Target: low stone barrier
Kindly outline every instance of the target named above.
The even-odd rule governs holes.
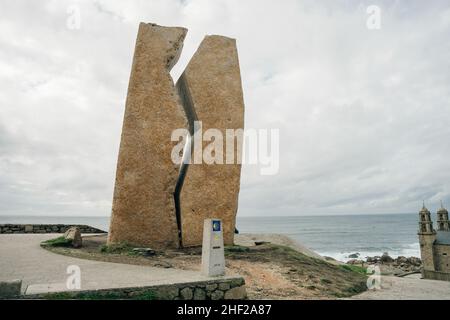
[[[106,233],[105,231],[85,225],[77,225],[55,224],[0,224],[0,234],[11,234],[34,233],[63,233],[71,227],[78,227],[82,233]]]
[[[0,299],[4,299],[15,298],[19,297],[21,295],[21,291],[22,281],[20,280],[13,280],[9,281],[0,281]]]
[[[140,295],[151,292],[156,300],[242,300],[247,298],[244,278],[240,277],[231,277],[229,278],[221,278],[204,281],[150,286],[129,288],[119,288],[95,290],[75,291],[68,291],[62,292],[34,294],[25,295],[21,298],[28,299],[61,299],[62,296],[65,299],[75,299],[94,295],[98,299],[114,296],[120,299],[129,299],[138,298]]]
[[[446,281],[450,281],[450,273],[446,273],[437,271],[426,270],[422,270],[422,274],[423,278],[427,279],[436,280]]]

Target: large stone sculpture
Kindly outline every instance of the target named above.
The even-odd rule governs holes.
[[[202,243],[203,220],[210,218],[222,218],[224,240],[224,244],[233,244],[240,180],[241,165],[237,158],[238,154],[239,140],[235,138],[234,145],[234,152],[235,158],[232,164],[226,164],[226,156],[225,152],[226,144],[226,129],[244,129],[244,107],[236,40],[220,36],[206,36],[177,83],[177,87],[189,101],[182,103],[187,108],[192,108],[193,117],[189,117],[191,132],[195,130],[192,120],[201,122],[203,134],[210,129],[218,129],[224,138],[222,150],[214,150],[220,152],[214,156],[224,164],[191,163],[186,174],[180,196],[181,219],[182,225],[182,240],[183,246],[196,246]],[[210,141],[203,141],[203,147],[196,150],[205,150]],[[196,155],[194,153],[191,159],[195,160]],[[192,153],[196,149],[193,144]]]
[[[169,72],[179,57],[187,30],[183,28],[173,28],[141,23],[139,27],[129,85],[120,146],[109,236],[109,243],[126,242],[156,248],[179,247],[179,241],[174,200],[173,195],[178,178],[179,166],[171,161],[171,152],[174,145],[170,139],[173,130],[188,127],[183,108],[179,104],[174,84]]]
[[[180,128],[189,128],[191,135],[195,132],[194,121],[201,121],[203,132],[214,128],[226,138],[226,129],[244,129],[244,106],[238,58],[235,40],[220,36],[206,36],[175,87],[169,72],[178,59],[187,30],[140,23],[129,86],[117,169],[110,230],[108,243],[127,242],[141,246],[148,246],[159,249],[201,245],[204,218],[220,218],[223,222],[224,244],[233,244],[241,168],[237,150],[242,147],[242,140],[236,139],[234,146],[235,159],[232,164],[226,164],[225,153],[216,155],[223,158],[223,164],[193,163],[182,166],[172,163],[171,152],[176,142],[171,142],[171,131]],[[209,143],[202,142],[204,148]]]

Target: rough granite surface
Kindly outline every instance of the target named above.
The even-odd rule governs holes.
[[[179,128],[188,128],[187,120],[179,100],[169,71],[178,60],[187,31],[185,28],[173,27],[164,27],[152,24],[141,23],[139,27],[128,90],[120,147],[117,168],[110,229],[108,243],[126,242],[157,249],[178,247],[179,242],[173,194],[178,176],[179,166],[173,163],[171,157],[172,147],[178,143],[170,141],[172,130]]]
[[[223,152],[216,149],[215,157],[223,159],[223,164],[208,164],[203,161],[199,164],[194,163],[189,165],[180,196],[182,232],[182,242],[185,247],[202,245],[203,223],[204,219],[211,218],[220,218],[223,222],[224,244],[233,244],[235,221],[238,205],[238,197],[240,186],[241,165],[237,163],[237,157],[238,139],[235,139],[234,148],[235,161],[231,164],[226,164],[225,150],[226,142],[226,129],[244,129],[244,104],[237,49],[235,39],[214,35],[206,36],[200,45],[177,84],[177,89],[187,91],[194,108],[197,120],[202,122],[203,133],[212,128],[220,130],[224,138],[223,143]],[[203,153],[211,142],[207,141],[203,143]],[[196,157],[194,145],[193,151],[193,161]]]

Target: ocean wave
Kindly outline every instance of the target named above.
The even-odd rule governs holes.
[[[391,248],[390,250],[386,250],[382,248],[370,250],[352,251],[330,252],[332,251],[318,251],[319,254],[323,256],[331,257],[339,261],[346,262],[355,258],[349,258],[349,254],[350,255],[357,253],[359,254],[358,259],[365,259],[366,257],[381,256],[384,252],[388,252],[389,256],[396,258],[400,256],[411,257],[420,257],[420,247],[418,242],[403,246],[400,248]]]

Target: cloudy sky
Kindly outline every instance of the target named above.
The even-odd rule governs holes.
[[[337,214],[416,212],[424,198],[433,210],[441,198],[450,206],[450,6],[449,1],[334,1],[189,0],[127,1],[97,0],[46,1],[0,0],[0,215],[109,215],[125,100],[136,35],[139,21],[169,26],[183,26],[189,29],[180,61],[171,72],[176,81],[205,34],[226,35],[237,39],[246,107],[246,128],[280,128],[280,171],[274,176],[261,176],[256,166],[243,167],[239,212],[240,216],[275,215]],[[381,10],[381,29],[367,29],[368,5],[377,5]],[[79,11],[80,23],[74,27],[73,18]]]

